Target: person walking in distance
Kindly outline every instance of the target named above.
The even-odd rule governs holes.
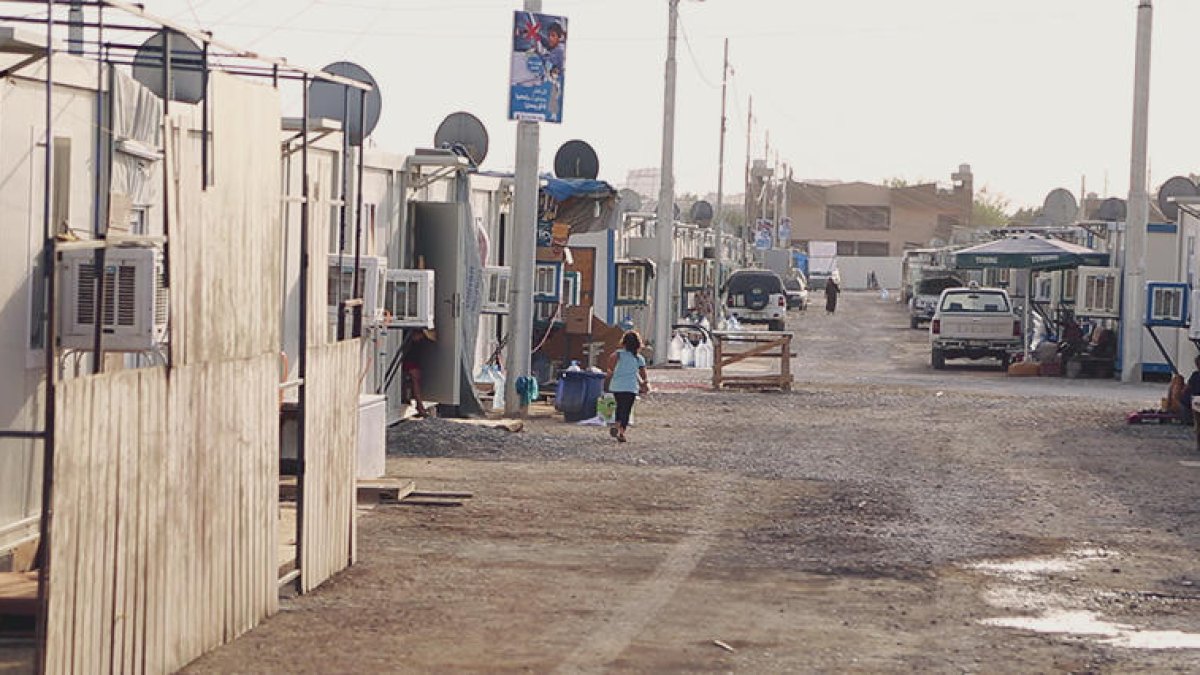
[[[642,346],[642,341],[638,332],[630,330],[624,334],[621,341],[621,347],[610,356],[608,370],[608,387],[616,401],[615,422],[610,428],[610,434],[620,442],[626,442],[626,432],[637,395],[650,392],[645,359],[639,353]]]
[[[836,310],[838,302],[838,298],[840,291],[836,278],[831,276],[827,281],[825,286],[826,304],[826,309],[828,314],[833,314]]]

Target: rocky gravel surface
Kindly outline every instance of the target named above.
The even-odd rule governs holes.
[[[930,370],[924,336],[908,329],[902,309],[866,294],[848,294],[835,317],[813,312],[793,317],[796,387],[792,393],[712,392],[702,388],[706,371],[653,370],[654,392],[638,403],[629,443],[617,444],[601,429],[535,416],[519,434],[433,419],[406,422],[389,431],[389,472],[429,489],[468,489],[476,495],[458,510],[384,506],[360,519],[360,563],[312,595],[286,602],[282,616],[195,665],[196,672],[528,671],[959,672],[1193,672],[1200,669],[1200,563],[1200,522],[1195,519],[1200,463],[1189,428],[1130,427],[1123,414],[1157,399],[1162,386],[1008,378],[990,364],[955,364],[944,373]]]

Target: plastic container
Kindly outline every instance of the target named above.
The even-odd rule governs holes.
[[[555,409],[563,413],[566,421],[572,422],[590,418],[596,415],[596,403],[603,393],[604,373],[595,373],[584,371],[571,371],[567,370],[560,375],[555,402]]]

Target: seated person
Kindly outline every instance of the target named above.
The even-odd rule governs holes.
[[[1093,332],[1088,347],[1088,353],[1093,356],[1099,358],[1114,358],[1116,354],[1116,349],[1117,343],[1115,333],[1111,329],[1103,327],[1097,327]]]

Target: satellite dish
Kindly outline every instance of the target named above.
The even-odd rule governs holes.
[[[619,191],[619,207],[622,212],[638,212],[642,207],[642,197],[635,191],[627,188]]]
[[[703,199],[694,203],[690,210],[690,218],[692,222],[704,224],[711,223],[714,216],[714,210],[712,205]]]
[[[582,179],[596,179],[599,173],[599,161],[595,150],[587,143],[581,140],[572,140],[563,144],[556,153],[554,163],[554,170],[557,177],[567,179],[573,178]]]
[[[1094,216],[1097,220],[1108,222],[1124,222],[1127,214],[1126,202],[1122,199],[1113,197],[1104,200],[1100,205]]]
[[[1166,181],[1159,189],[1157,203],[1161,211],[1171,223],[1178,219],[1179,205],[1170,200],[1176,197],[1192,197],[1200,195],[1200,190],[1191,179],[1183,176],[1176,176]]]
[[[133,78],[161,98],[166,98],[164,84],[164,42],[169,45],[171,66],[170,81],[170,100],[192,104],[197,103],[204,99],[207,66],[202,48],[185,35],[170,30],[162,30],[155,33],[140,46],[134,56],[132,70]]]
[[[333,82],[315,79],[309,87],[309,119],[326,118],[342,122],[344,131],[348,135],[351,145],[361,146],[365,136],[369,136],[379,122],[382,109],[382,96],[376,81],[366,69],[351,62],[337,62],[322,68],[323,72],[369,84],[373,88],[365,93],[365,133],[362,122],[362,91]]]
[[[1078,213],[1078,205],[1072,193],[1065,189],[1060,188],[1052,191],[1047,195],[1043,207],[1043,214],[1051,225],[1068,225],[1075,221]]]
[[[446,117],[439,126],[435,134],[434,144],[436,148],[460,149],[475,166],[481,165],[488,153],[489,139],[486,129],[480,120],[472,114],[467,112],[456,112]]]

